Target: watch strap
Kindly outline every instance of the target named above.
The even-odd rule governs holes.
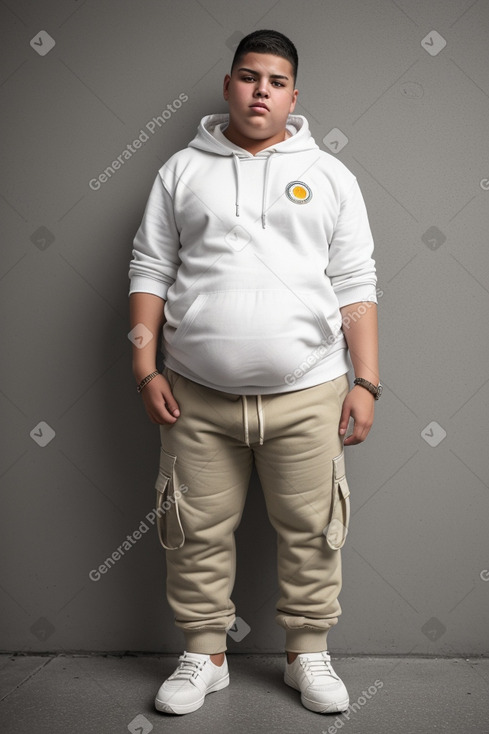
[[[360,385],[366,389],[373,395],[376,400],[378,400],[382,392],[382,386],[380,382],[377,386],[372,383],[364,378],[359,377],[354,379],[354,385]]]

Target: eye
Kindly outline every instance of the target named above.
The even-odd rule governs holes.
[[[245,76],[241,78],[243,82],[244,81],[247,82],[251,82],[255,81],[255,78],[252,76]]]
[[[275,82],[271,82],[275,85],[279,87],[281,87],[285,86],[284,84],[278,81],[273,81]]]

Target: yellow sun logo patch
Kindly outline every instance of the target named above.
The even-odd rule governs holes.
[[[310,188],[304,183],[300,181],[293,181],[287,185],[285,191],[288,198],[293,202],[298,204],[302,204],[306,203],[310,201],[312,197],[312,192]]]

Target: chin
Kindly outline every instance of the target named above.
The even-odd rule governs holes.
[[[246,131],[242,132],[251,138],[262,139],[272,137],[280,131],[275,129],[271,129],[268,127],[249,125]]]

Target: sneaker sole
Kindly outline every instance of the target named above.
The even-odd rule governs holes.
[[[166,713],[181,715],[193,712],[203,706],[205,700],[205,696],[210,693],[218,691],[223,689],[229,685],[229,672],[228,674],[208,688],[207,690],[199,700],[188,704],[172,704],[155,699],[155,707],[158,711]]]
[[[314,712],[319,713],[339,713],[343,712],[347,710],[349,706],[349,698],[345,701],[337,702],[326,704],[308,699],[301,695],[301,701],[304,707]]]
[[[326,703],[309,699],[301,693],[301,703],[307,709],[317,713],[340,713],[347,710],[349,706],[349,698],[342,701],[332,702],[328,704]],[[284,677],[284,682],[289,686],[298,691],[302,690],[297,685],[293,679],[286,675]]]

